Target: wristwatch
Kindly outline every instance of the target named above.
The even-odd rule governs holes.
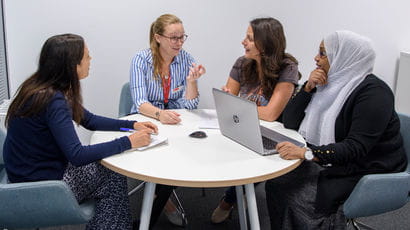
[[[306,150],[304,154],[304,158],[308,161],[312,161],[314,157],[312,150],[310,148],[306,147]]]
[[[155,112],[155,115],[156,119],[160,120],[159,119],[160,115],[160,110],[159,110]]]

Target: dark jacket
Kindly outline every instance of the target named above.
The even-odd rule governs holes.
[[[316,201],[316,209],[325,212],[334,212],[337,207],[346,200],[360,178],[367,174],[396,172],[403,171],[407,165],[407,161],[400,132],[400,122],[394,107],[394,96],[388,85],[374,75],[368,75],[364,81],[355,89],[347,99],[336,119],[335,126],[335,143],[319,146],[309,145],[313,152],[314,156],[318,158],[321,165],[332,165],[321,172],[318,183],[318,189]],[[314,93],[308,93],[301,89],[299,93],[290,101],[283,113],[283,122],[286,128],[298,129],[305,115],[304,111],[308,105]]]

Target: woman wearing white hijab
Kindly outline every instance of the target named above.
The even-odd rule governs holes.
[[[356,184],[364,174],[397,172],[405,170],[407,162],[400,133],[400,123],[394,108],[394,97],[390,88],[381,80],[372,74],[373,67],[375,60],[375,53],[369,39],[349,31],[337,31],[324,38],[320,45],[319,53],[315,58],[317,68],[312,71],[308,80],[296,96],[290,101],[283,114],[283,122],[285,127],[297,130],[307,140],[308,148],[300,148],[288,142],[279,143],[276,147],[281,157],[285,159],[306,159],[297,169],[283,176],[267,182],[266,187],[266,194],[272,229],[345,229],[346,221],[340,207],[350,194]]]

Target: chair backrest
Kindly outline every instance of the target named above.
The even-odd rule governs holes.
[[[406,171],[410,173],[410,116],[406,114],[399,113],[400,125],[400,130],[403,140],[404,147],[406,154],[408,162],[407,168]]]
[[[410,181],[409,169],[410,161],[410,116],[405,114],[398,114],[401,126],[400,131],[403,138],[404,147],[408,161],[406,172],[365,175],[357,184],[344,204],[343,209],[345,216],[350,219],[355,218],[376,215],[395,210],[400,208],[410,201],[409,197]]]
[[[61,181],[41,181],[37,182],[13,183],[12,184],[0,183],[0,229],[7,228],[34,228],[47,227],[61,225],[70,225],[87,223],[94,216],[95,202],[91,200],[79,205],[71,190],[65,182]]]
[[[120,117],[125,116],[129,114],[131,110],[133,102],[131,97],[130,86],[129,81],[122,86],[120,97],[119,106],[118,116]]]

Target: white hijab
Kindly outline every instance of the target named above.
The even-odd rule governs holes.
[[[305,116],[299,129],[299,133],[304,136],[307,142],[316,145],[325,145],[331,143],[335,143],[335,121],[345,102],[354,89],[363,81],[368,74],[372,73],[375,60],[375,52],[369,39],[349,31],[337,31],[324,38],[324,43],[330,67],[328,74],[328,84],[321,86],[317,86],[317,91],[313,96],[305,111]]]

